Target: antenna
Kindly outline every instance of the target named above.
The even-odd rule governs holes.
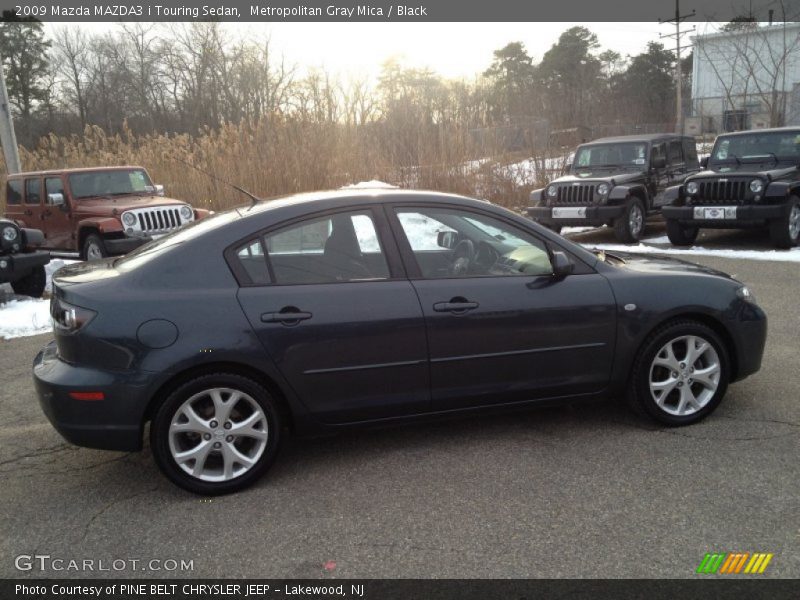
[[[169,157],[192,168],[212,179],[230,187],[252,199],[250,209],[257,203],[263,201],[263,199],[258,197],[245,189],[230,182],[205,171],[197,166],[185,160],[178,157]]]

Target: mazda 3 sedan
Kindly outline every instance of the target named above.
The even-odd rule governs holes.
[[[687,425],[703,419],[719,405],[728,385],[759,370],[766,336],[766,318],[747,287],[724,273],[676,260],[589,251],[523,217],[483,201],[439,193],[390,190],[360,190],[298,195],[214,215],[148,244],[123,257],[65,267],[55,275],[51,310],[55,339],[35,357],[33,372],[41,406],[56,429],[70,442],[89,447],[128,451],[141,449],[147,422],[153,455],[162,472],[177,485],[200,494],[228,493],[251,484],[268,469],[286,432],[319,434],[365,424],[404,422],[457,414],[611,397],[627,398],[632,406],[667,426]]]

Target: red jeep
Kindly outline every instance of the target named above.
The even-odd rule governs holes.
[[[189,222],[203,218],[210,211],[194,208],[186,202],[163,197],[163,186],[154,185],[144,168],[136,166],[123,166],[56,170],[9,174],[6,189],[6,216],[22,226],[43,230],[45,239],[42,247],[55,251],[78,253],[83,260],[95,260],[106,256],[126,253]]]

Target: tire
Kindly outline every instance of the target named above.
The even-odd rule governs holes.
[[[769,225],[770,237],[773,243],[777,248],[784,249],[788,249],[798,245],[798,240],[800,237],[800,201],[797,197],[792,196],[785,216],[770,222]]]
[[[636,412],[643,413],[662,424],[670,426],[682,426],[698,422],[714,411],[724,397],[730,377],[730,365],[727,348],[718,335],[708,326],[692,320],[677,320],[661,326],[647,337],[638,353],[632,369],[628,389],[628,402]],[[695,348],[695,360],[686,360],[691,342]],[[668,347],[672,348],[672,356],[667,352]],[[706,348],[697,354],[705,343]],[[699,371],[705,371],[701,379]]]
[[[99,260],[108,256],[109,255],[103,240],[98,234],[89,234],[84,242],[81,254],[81,258],[86,261]]]
[[[205,495],[219,495],[238,491],[252,484],[264,474],[275,460],[280,442],[281,421],[276,403],[264,387],[249,378],[229,373],[214,373],[196,378],[180,386],[170,394],[155,414],[150,431],[150,442],[155,461],[162,473],[175,484],[193,493]],[[177,457],[193,450],[198,458],[186,455],[181,462]],[[187,407],[193,408],[195,419],[189,419]],[[249,433],[236,434],[238,428]],[[232,405],[233,394],[239,395]]]
[[[682,225],[679,221],[672,219],[667,219],[666,222],[667,235],[671,243],[676,246],[690,246],[694,244],[699,233],[699,228],[695,226],[688,226]]]
[[[11,286],[15,294],[29,296],[35,298],[41,298],[44,292],[46,285],[46,272],[44,266],[40,266],[35,268],[32,272],[25,277],[11,283]]]
[[[643,202],[638,197],[631,197],[627,202],[623,215],[614,220],[614,229],[616,238],[623,243],[634,243],[641,239],[645,229],[646,219],[646,213]]]

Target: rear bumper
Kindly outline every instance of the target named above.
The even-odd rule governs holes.
[[[667,206],[662,208],[662,213],[665,219],[677,220],[684,224],[710,228],[732,228],[762,225],[771,220],[782,218],[787,214],[788,205],[780,204],[776,205],[744,205],[736,206],[736,219],[708,219],[695,217],[695,208],[720,208],[716,206]]]
[[[106,239],[104,242],[107,252],[112,255],[118,255],[125,254],[153,240],[148,236],[146,237],[138,237],[134,238],[130,237],[115,239]]]
[[[34,252],[5,255],[0,256],[0,283],[13,282],[28,276],[35,269],[50,263],[50,254],[46,251],[34,251]]]
[[[526,212],[530,217],[538,222],[549,225],[573,226],[588,225],[601,225],[622,216],[626,209],[626,205],[613,205],[609,206],[571,206],[567,207],[563,206],[553,207],[529,207]],[[558,209],[576,209],[582,216],[577,216],[553,217],[553,208]]]
[[[43,348],[36,356],[33,363],[33,377],[40,405],[45,415],[57,431],[68,441],[79,446],[111,450],[126,451],[140,450],[142,446],[142,428],[147,401],[146,388],[133,374],[75,366],[65,362],[58,357],[54,340]],[[70,392],[102,392],[103,400],[77,400],[70,396]]]

